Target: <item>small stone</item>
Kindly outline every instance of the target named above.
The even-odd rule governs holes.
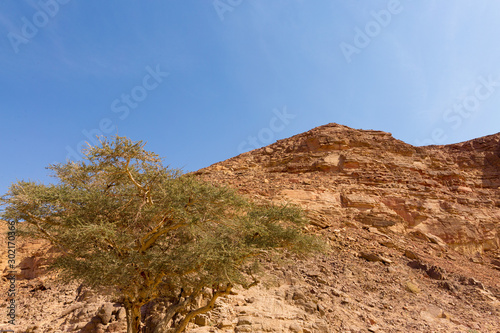
[[[207,316],[203,315],[199,315],[195,317],[194,321],[196,325],[201,326],[207,326],[209,321]]]
[[[295,322],[290,324],[289,329],[291,332],[298,333],[303,333],[302,327],[297,323],[296,324]]]
[[[112,313],[114,309],[113,304],[111,303],[105,303],[98,311],[97,315],[101,320],[102,324],[106,325],[111,321]]]
[[[500,268],[500,260],[494,259],[491,261],[491,264],[499,268]]]
[[[326,310],[324,306],[320,304],[317,304],[317,309],[320,314],[320,315],[324,316],[326,312]]]
[[[117,320],[121,320],[126,318],[126,311],[124,307],[121,307],[121,309],[120,307],[118,311],[117,309],[115,316]]]
[[[479,289],[483,289],[483,290],[485,289],[483,284],[479,281],[473,278],[469,278],[468,280],[468,284],[471,285],[479,287]]]
[[[343,292],[337,289],[333,288],[331,290],[332,295],[337,296],[335,297],[339,297],[344,294]]]
[[[351,303],[351,302],[350,298],[346,297],[343,297],[341,300],[341,304],[345,304],[343,305],[347,304]]]
[[[78,302],[70,306],[62,312],[60,317],[63,317],[78,309],[82,308],[84,305],[84,303]]]
[[[253,297],[249,297],[251,298],[245,298],[245,301],[248,303],[254,303],[255,302],[255,298]]]
[[[442,268],[435,266],[431,266],[426,272],[428,276],[432,279],[439,280],[445,280],[445,274],[446,272]]]
[[[238,318],[237,326],[252,325],[253,323],[252,317],[248,316],[243,316]]]
[[[242,326],[237,326],[235,329],[235,333],[246,332],[253,332],[253,329],[251,325],[240,325]]]
[[[328,284],[328,280],[327,282],[322,276],[318,276],[314,278],[315,281],[321,284],[327,285]]]
[[[222,322],[221,322],[217,325],[218,327],[219,328],[232,327],[233,323],[230,321],[226,319],[227,320],[222,320]]]
[[[93,291],[92,290],[81,287],[82,288],[78,288],[78,294],[76,300],[77,301],[81,302],[94,303],[98,301],[97,294]]]
[[[405,250],[405,255],[404,253],[405,257],[406,257],[413,260],[419,260],[419,259],[418,255],[413,252],[414,251],[409,250]]]
[[[393,262],[393,261],[385,257],[381,256],[380,257],[380,258],[383,263],[389,265],[387,264],[392,264]]]
[[[295,300],[305,300],[305,296],[302,292],[298,291],[294,292],[292,299]]]
[[[117,322],[115,321],[108,325],[105,332],[111,333],[109,332],[114,332],[119,333],[117,332],[122,332],[126,331],[126,323],[124,322]]]
[[[397,248],[397,246],[394,242],[388,241],[383,241],[381,242],[380,243],[380,244],[386,247],[391,248],[395,248],[393,249]]]
[[[420,293],[420,291],[419,287],[415,284],[411,282],[407,282],[406,285],[406,289],[411,292],[416,294],[419,293]]]
[[[330,331],[328,327],[329,326],[322,322],[316,322],[312,324],[313,329],[317,332],[320,333],[329,333]]]
[[[438,283],[439,287],[449,291],[455,291],[459,288],[457,286],[452,283],[448,281],[442,281]]]
[[[73,330],[79,330],[85,327],[88,324],[85,322],[79,322],[81,323],[76,323],[73,328]]]
[[[364,259],[371,262],[375,262],[382,261],[381,257],[378,255],[373,253],[361,252],[359,256]]]
[[[428,270],[428,266],[426,264],[422,263],[421,262],[417,260],[413,260],[407,264],[408,266],[414,269],[419,269],[427,271]]]
[[[442,311],[442,312],[439,316],[439,318],[448,319],[452,318],[451,317],[450,314],[444,311]]]

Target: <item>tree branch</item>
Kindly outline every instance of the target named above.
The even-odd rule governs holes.
[[[141,212],[144,206],[144,205],[148,202],[143,200],[140,205],[137,212],[135,217],[134,220],[134,224],[138,224],[137,223],[141,214]]]
[[[141,192],[145,192],[145,190],[142,185],[137,182],[134,178],[130,171],[129,166],[131,160],[132,159],[128,158],[125,167],[125,172],[128,177]]]
[[[212,310],[214,307],[217,299],[222,296],[229,295],[233,286],[231,284],[227,284],[226,288],[223,290],[219,290],[214,293],[208,304],[204,306],[194,310],[190,311],[179,324],[177,328],[175,329],[174,333],[180,333],[184,331],[188,323],[197,315],[205,313]]]
[[[143,237],[142,239],[146,239],[148,238],[159,230],[167,220],[168,217],[171,212],[171,209],[168,213],[164,214],[163,218],[158,223],[153,229],[144,236]]]
[[[178,223],[180,224],[173,225],[164,229],[161,229],[154,234],[148,239],[147,239],[144,244],[141,239],[141,243],[142,245],[139,251],[144,252],[152,246],[156,241],[159,237],[171,231],[182,227],[186,225],[185,223]],[[144,236],[143,241],[145,238]]]
[[[200,294],[203,289],[203,284],[198,284],[194,289],[192,293],[187,297],[183,299],[183,292],[179,296],[176,303],[170,305],[165,313],[165,315],[158,324],[155,328],[153,333],[162,333],[167,331],[167,327],[170,322],[175,316],[177,314],[185,310],[187,306],[195,301],[195,300]]]
[[[31,224],[36,226],[39,231],[43,234],[55,245],[61,249],[64,253],[68,255],[70,253],[56,240],[57,239],[53,236],[39,224],[40,222],[47,223],[44,219],[40,219],[35,216],[29,212],[26,212],[27,214],[32,220]],[[29,221],[26,222],[30,223]]]
[[[136,181],[131,172],[129,168],[131,158],[127,158],[127,161],[125,167],[125,172],[127,176],[140,191],[147,199],[147,203],[152,204],[153,204],[153,202],[151,194],[149,189],[144,188],[140,183]]]

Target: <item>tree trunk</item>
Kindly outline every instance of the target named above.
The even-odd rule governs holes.
[[[125,303],[126,314],[127,324],[127,333],[139,333],[140,326],[141,322],[141,305],[137,303]]]
[[[176,304],[172,305],[167,309],[164,317],[160,320],[158,324],[155,328],[153,332],[154,333],[166,333],[170,331],[173,331],[173,329],[169,329],[169,325],[171,324],[171,321],[177,313],[179,311],[185,307],[185,304],[180,303],[182,304]]]
[[[233,286],[229,283],[228,283],[225,289],[219,290],[213,293],[212,297],[209,301],[207,305],[194,310],[190,311],[178,325],[175,329],[173,333],[183,333],[186,328],[189,322],[197,315],[209,312],[214,308],[217,299],[222,296],[229,295],[231,291]]]
[[[183,302],[172,306],[168,309],[166,315],[159,323],[155,329],[153,333],[180,333],[184,332],[189,322],[197,315],[205,313],[210,311],[214,308],[216,300],[220,297],[230,294],[232,288],[232,284],[227,284],[226,288],[217,291],[213,293],[211,298],[206,305],[193,310],[189,311],[179,323],[173,328],[168,328],[170,322],[175,314],[182,309],[184,309],[194,301],[199,294],[199,292],[201,289],[194,293]]]

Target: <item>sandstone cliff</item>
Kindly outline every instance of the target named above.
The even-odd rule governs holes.
[[[415,147],[396,139],[389,133],[371,130],[357,130],[337,124],[327,124],[290,138],[279,141],[267,147],[251,151],[196,172],[209,180],[226,183],[244,193],[252,194],[263,199],[292,201],[307,209],[316,224],[321,227],[338,226],[353,219],[369,226],[385,228],[402,233],[413,232],[432,239],[436,242],[444,242],[453,248],[469,254],[480,253],[486,250],[498,249],[500,245],[500,133],[452,145]]]

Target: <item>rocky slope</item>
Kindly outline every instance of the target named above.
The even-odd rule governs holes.
[[[329,124],[216,164],[196,172],[208,180],[226,183],[244,192],[270,200],[291,201],[304,207],[311,213],[316,225],[324,228],[340,225],[346,221],[358,221],[369,226],[380,227],[400,233],[419,232],[462,252],[472,254],[499,249],[500,242],[500,133],[457,144],[442,146],[415,147],[393,138],[390,133],[370,130],[355,130],[338,124]]]
[[[386,132],[355,130],[341,125],[329,124],[216,164],[196,172],[199,177],[217,183],[225,183],[256,200],[295,203],[306,209],[312,221],[311,231],[322,234],[332,246],[331,253],[311,258],[283,257],[283,266],[278,266],[262,260],[267,269],[261,285],[220,300],[213,313],[197,318],[187,332],[303,332],[500,332],[500,188],[500,133],[454,145],[415,147],[395,139]],[[123,309],[104,294],[99,295],[76,285],[65,286],[54,281],[54,276],[44,272],[45,259],[51,255],[48,244],[24,240],[18,244],[18,332],[125,332]],[[4,278],[0,290],[3,310],[7,304],[6,291],[9,283]],[[158,307],[144,307],[144,316],[154,315]],[[0,314],[0,329],[6,326],[6,316]],[[7,266],[4,253],[1,264]]]

